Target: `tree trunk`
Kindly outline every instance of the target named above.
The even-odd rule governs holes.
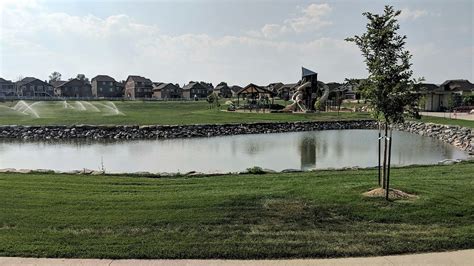
[[[388,135],[388,124],[389,123],[385,122],[385,127],[384,132],[385,130],[384,139],[384,150],[383,167],[383,177],[382,181],[383,189],[386,189],[385,184],[386,184],[385,179],[386,181],[387,167],[387,161],[388,143],[387,139]]]
[[[391,156],[392,139],[392,134],[393,130],[394,129],[390,128],[389,146],[388,149],[388,163],[387,168],[386,185],[386,200],[390,199],[389,198],[389,188],[390,174]]]

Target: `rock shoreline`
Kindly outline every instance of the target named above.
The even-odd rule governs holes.
[[[362,129],[371,129],[376,127],[375,121],[371,120],[349,120],[347,121],[283,122],[271,123],[220,124],[182,125],[156,125],[148,126],[126,125],[109,126],[101,125],[49,126],[0,126],[0,139],[46,140],[85,139],[99,140],[114,139],[118,140],[139,139],[160,139],[181,138],[204,137],[250,134],[258,134],[309,131],[316,130]]]
[[[430,123],[426,123],[413,121],[407,121],[407,122],[396,124],[394,125],[394,129],[407,132],[418,134],[424,136],[431,137],[452,145],[466,152],[471,155],[474,155],[474,141],[472,141],[474,134],[474,130],[469,128],[451,125],[443,125]]]
[[[177,125],[153,125],[149,126],[127,125],[108,126],[102,125],[45,126],[0,126],[0,139],[43,140],[49,140],[53,141],[81,139],[88,140],[127,140],[150,139],[161,139],[207,137],[252,134],[295,132],[321,130],[364,129],[377,129],[377,122],[373,120],[349,120],[345,121],[317,121],[295,122],[281,122],[226,124]],[[452,145],[472,155],[474,154],[473,129],[457,126],[408,121],[404,123],[394,125],[394,129],[435,138]]]

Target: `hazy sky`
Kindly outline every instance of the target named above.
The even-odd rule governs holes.
[[[106,0],[96,1],[0,0],[0,77],[16,80],[18,76],[34,76],[45,80],[52,71],[59,71],[65,80],[81,72],[90,78],[98,74],[107,74],[118,80],[126,79],[129,74],[142,75],[156,81],[186,83],[191,80],[204,80],[216,83],[223,81],[233,84],[245,85],[251,82],[263,85],[273,82],[296,82],[300,79],[302,65],[319,73],[319,79],[323,81],[343,81],[345,77],[358,78],[367,76],[361,53],[354,44],[345,42],[343,38],[363,33],[367,21],[362,15],[363,11],[382,12],[384,4],[391,4],[403,11],[400,19],[401,33],[407,35],[407,47],[413,54],[413,67],[416,77],[425,77],[427,82],[440,83],[447,79],[463,78],[474,82],[473,60],[474,48],[473,21],[474,8],[472,0],[396,1],[367,0],[357,1],[237,1],[227,0],[197,1]]]

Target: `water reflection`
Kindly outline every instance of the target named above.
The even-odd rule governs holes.
[[[106,170],[110,172],[130,172],[139,171],[162,172],[185,172],[189,171],[212,172],[226,172],[241,171],[254,166],[278,170],[290,168],[307,169],[337,168],[357,166],[364,167],[375,166],[377,162],[377,130],[332,130],[324,131],[272,134],[248,135],[188,139],[125,141],[107,141],[103,142],[91,141],[45,142],[0,141],[0,168],[17,168],[69,170],[86,168],[99,169],[103,161]],[[422,164],[435,163],[444,159],[465,159],[467,155],[454,147],[433,139],[403,132],[393,132],[392,161],[394,165]]]

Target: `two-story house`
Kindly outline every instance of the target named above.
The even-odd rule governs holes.
[[[166,99],[171,99],[182,98],[182,90],[179,86],[178,84],[166,83],[154,83],[153,88],[153,98]]]
[[[92,78],[91,82],[92,92],[92,96],[95,97],[122,97],[123,95],[123,85],[122,85],[113,78],[107,75],[97,75],[96,77]]]
[[[5,96],[14,96],[16,95],[16,91],[15,84],[10,80],[6,80],[2,78],[0,78],[0,97]]]
[[[127,98],[133,99],[138,98],[151,98],[153,93],[152,88],[153,90],[153,84],[151,80],[147,78],[140,76],[134,75],[130,75],[125,82],[124,96]]]
[[[17,94],[20,96],[37,97],[50,97],[54,96],[54,91],[53,86],[46,82],[36,78],[32,77],[26,77],[16,83]]]
[[[209,94],[209,87],[206,86],[198,82],[190,82],[190,83],[184,86],[183,89],[183,97],[188,99],[193,98],[206,98]]]
[[[63,97],[92,97],[92,92],[91,85],[86,81],[75,78],[65,82],[59,82],[55,83],[56,88],[54,88],[56,95]]]

